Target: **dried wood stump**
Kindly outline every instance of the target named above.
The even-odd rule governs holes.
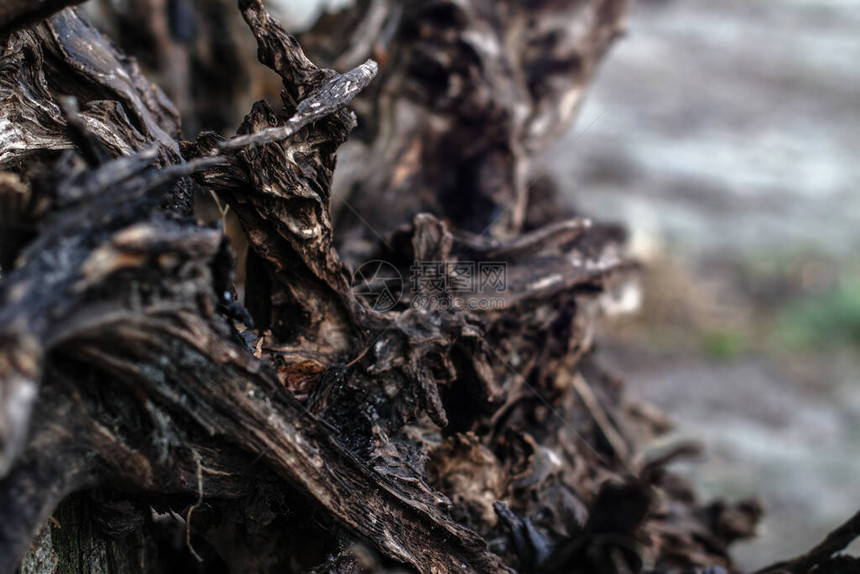
[[[701,504],[690,486],[664,468],[688,447],[645,458],[637,438],[665,428],[663,420],[624,398],[623,385],[594,359],[594,328],[604,302],[631,280],[637,265],[625,256],[623,230],[574,217],[546,185],[530,185],[529,159],[570,123],[601,57],[622,29],[625,1],[362,0],[350,9],[324,16],[302,38],[311,60],[257,0],[239,0],[239,12],[257,43],[258,59],[280,79],[280,100],[259,100],[230,138],[211,130],[184,142],[179,113],[160,89],[66,2],[9,3],[0,13],[0,304],[0,572],[160,573],[175,572],[679,572],[708,567],[732,569],[729,543],[751,535],[761,511],[756,502]],[[234,279],[235,254],[220,222],[202,224],[195,214],[195,198],[211,196],[237,219],[249,252],[240,283]],[[354,274],[365,262],[383,263],[401,283],[379,307],[354,290]],[[205,94],[175,87],[185,116],[227,119],[242,89],[225,86],[221,109]],[[167,10],[173,41],[153,32],[156,42],[192,42],[187,3],[136,1],[119,6]],[[851,526],[816,551],[777,568],[803,573],[829,562]],[[493,291],[466,290],[450,305],[460,270],[494,268]],[[433,305],[409,292],[429,262],[445,289]],[[232,30],[225,2],[214,2],[206,20]],[[217,73],[189,46],[191,73]],[[353,132],[337,182],[340,197],[334,199],[336,154]]]

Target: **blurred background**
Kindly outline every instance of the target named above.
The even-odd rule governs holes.
[[[738,0],[641,0],[633,5],[628,33],[609,54],[574,128],[542,158],[542,169],[551,173],[578,209],[597,218],[624,221],[631,230],[633,250],[647,265],[642,312],[607,324],[600,348],[605,362],[627,378],[629,392],[671,413],[677,428],[665,441],[694,436],[705,444],[705,459],[676,469],[696,482],[703,496],[761,496],[769,509],[757,539],[737,546],[736,557],[749,570],[804,551],[860,507],[860,207],[860,11],[854,0],[773,0],[755,3]],[[325,2],[285,0],[280,8],[300,29]]]
[[[758,539],[737,546],[736,555],[742,567],[755,568],[805,550],[860,507],[860,192],[860,10],[855,2],[787,0],[752,2],[718,0],[650,1],[635,2],[627,35],[608,56],[574,130],[547,154],[546,164],[579,208],[599,218],[622,218],[633,232],[633,249],[647,262],[643,309],[637,316],[608,325],[602,349],[607,363],[627,377],[629,392],[666,410],[678,424],[675,435],[695,437],[705,443],[705,460],[677,469],[697,482],[703,495],[762,496],[768,508]]]

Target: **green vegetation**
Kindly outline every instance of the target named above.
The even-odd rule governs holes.
[[[860,277],[840,282],[836,288],[825,293],[800,300],[787,306],[777,316],[775,326],[775,335],[780,343],[793,347],[819,348],[846,345],[860,346]]]
[[[748,350],[747,338],[744,334],[736,331],[725,330],[721,331],[715,331],[705,334],[702,339],[702,350],[705,355],[713,359],[726,360],[734,359],[746,353]]]

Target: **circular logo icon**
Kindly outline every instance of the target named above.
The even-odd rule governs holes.
[[[403,291],[403,278],[395,266],[385,261],[379,260],[374,260],[362,264],[354,273],[352,279],[353,293],[364,300],[374,311],[383,312],[390,310],[398,303]]]

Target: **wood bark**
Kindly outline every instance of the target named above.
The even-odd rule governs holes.
[[[232,137],[202,131],[192,142],[181,140],[180,115],[158,87],[72,8],[19,31],[11,18],[0,20],[6,39],[0,59],[0,358],[0,570],[78,572],[386,572],[591,572],[682,571],[700,567],[732,567],[727,546],[752,532],[761,510],[756,502],[701,504],[689,486],[664,467],[691,450],[682,447],[652,458],[640,456],[634,428],[658,431],[663,421],[624,399],[622,384],[592,356],[601,301],[626,285],[638,266],[624,255],[622,230],[569,216],[553,193],[528,184],[529,158],[569,122],[600,59],[621,28],[625,5],[621,0],[510,2],[420,0],[406,3],[372,0],[321,20],[302,38],[319,67],[256,0],[239,0],[239,11],[257,44],[258,60],[281,79],[281,102],[256,102]],[[469,293],[470,309],[412,306],[408,297],[387,310],[374,309],[352,289],[352,271],[368,260],[383,260],[409,279],[414,262],[505,263],[506,287],[493,307],[484,293]],[[219,223],[204,225],[194,217],[194,192],[216,195],[237,216],[250,249],[240,305],[234,278],[234,255]],[[335,158],[359,122],[340,185],[344,201],[332,214]],[[817,567],[831,559],[820,552],[802,564]]]

